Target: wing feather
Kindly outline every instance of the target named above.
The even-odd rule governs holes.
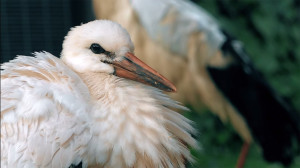
[[[88,122],[89,117],[87,113],[89,110],[89,92],[82,80],[59,59],[46,52],[34,53],[35,57],[20,56],[13,60],[1,66],[1,167],[68,167],[75,162],[79,162],[79,158],[83,158],[85,153],[84,148],[88,143],[92,136]]]

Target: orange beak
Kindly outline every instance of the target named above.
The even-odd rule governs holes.
[[[126,53],[124,57],[126,57],[121,61],[117,61],[110,63],[114,66],[115,70],[114,75],[124,78],[130,79],[136,81],[155,87],[165,91],[171,92],[175,92],[176,88],[171,82],[161,75],[156,71],[143,62],[131,53],[127,52],[129,53]]]

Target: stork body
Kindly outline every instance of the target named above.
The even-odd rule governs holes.
[[[246,152],[249,145],[255,138],[263,150],[263,154],[266,160],[275,162],[278,161],[286,165],[291,163],[295,154],[292,143],[299,144],[300,138],[300,127],[298,122],[299,118],[296,111],[272,89],[267,82],[258,71],[254,67],[249,57],[244,51],[240,42],[232,38],[225,32],[220,27],[216,20],[203,9],[188,1],[180,0],[158,0],[154,2],[151,0],[130,0],[106,3],[99,0],[95,0],[94,5],[97,18],[108,18],[112,20],[120,22],[130,32],[137,47],[136,53],[155,53],[155,57],[145,54],[141,58],[150,65],[154,67],[167,76],[170,80],[174,82],[178,88],[178,94],[172,96],[176,99],[192,105],[196,108],[204,105],[208,106],[213,113],[217,114],[223,122],[230,122],[245,142],[245,150]],[[236,166],[242,167],[243,161]],[[241,159],[246,156],[244,153]]]
[[[196,142],[190,135],[194,130],[188,120],[171,109],[186,109],[170,99],[158,89],[141,84],[154,82],[166,90],[174,90],[173,86],[164,78],[133,56],[133,45],[127,32],[118,24],[108,21],[95,21],[73,28],[65,38],[61,60],[46,52],[34,53],[35,57],[21,56],[1,66],[1,167],[67,167],[81,163],[83,167],[184,167],[185,159],[192,160],[186,144],[196,147]],[[140,66],[136,71],[129,71],[128,60]],[[148,77],[146,82],[140,75]]]

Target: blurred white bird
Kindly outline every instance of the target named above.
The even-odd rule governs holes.
[[[119,24],[106,20],[98,20],[72,28],[65,38],[61,60],[46,52],[34,53],[35,57],[21,56],[1,66],[1,167],[67,167],[80,164],[84,167],[94,166],[99,167],[184,167],[185,159],[192,161],[188,146],[197,147],[196,141],[190,135],[195,132],[189,120],[172,110],[177,109],[185,110],[185,108],[170,99],[156,88],[143,84],[148,84],[166,91],[173,91],[177,90],[168,80],[146,65],[133,55],[134,48],[129,35]]]
[[[244,141],[237,167],[243,167],[249,146],[254,138],[262,148],[263,155],[266,160],[273,162],[280,162],[287,166],[292,162],[300,146],[300,125],[297,113],[290,104],[277,94],[254,66],[250,58],[244,51],[242,43],[234,39],[224,31],[213,16],[197,5],[187,0],[110,0],[110,4],[104,0],[94,0],[94,10],[97,18],[104,18],[119,22],[129,31],[137,48],[136,52],[142,60],[162,73],[178,86],[178,94],[170,95],[177,100],[192,105],[195,109],[202,108],[204,104],[224,122],[230,122]]]

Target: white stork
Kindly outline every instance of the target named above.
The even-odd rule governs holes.
[[[137,48],[136,52],[139,56],[143,53],[141,59],[151,66],[157,69],[169,79],[177,85],[178,89],[178,94],[172,95],[176,100],[193,105],[196,108],[201,107],[203,103],[211,109],[211,111],[217,114],[223,122],[230,122],[245,142],[238,162],[237,167],[243,167],[244,161],[250,144],[255,139],[262,148],[265,159],[272,162],[277,161],[287,165],[291,163],[295,155],[294,144],[299,144],[300,140],[300,131],[299,118],[296,111],[283,99],[277,95],[261,75],[259,71],[255,69],[250,59],[243,49],[241,42],[232,38],[225,32],[221,28],[215,19],[207,12],[202,8],[187,0],[130,0],[116,1],[111,0],[108,4],[105,0],[94,0],[94,10],[97,18],[105,18],[117,21],[123,25],[130,33]]]
[[[83,167],[137,167],[141,168],[148,167],[184,167],[185,160],[192,161],[188,146],[197,147],[197,143],[191,135],[195,131],[189,120],[173,110],[177,109],[185,110],[186,108],[173,101],[155,87],[168,91],[176,91],[175,87],[166,79],[133,55],[134,47],[129,35],[119,24],[106,20],[97,20],[72,28],[65,38],[60,60],[47,52],[35,52],[34,57],[24,56],[19,56],[15,59],[2,65],[1,69],[1,167],[5,168],[66,167],[79,164]],[[152,85],[153,87],[144,84]]]

